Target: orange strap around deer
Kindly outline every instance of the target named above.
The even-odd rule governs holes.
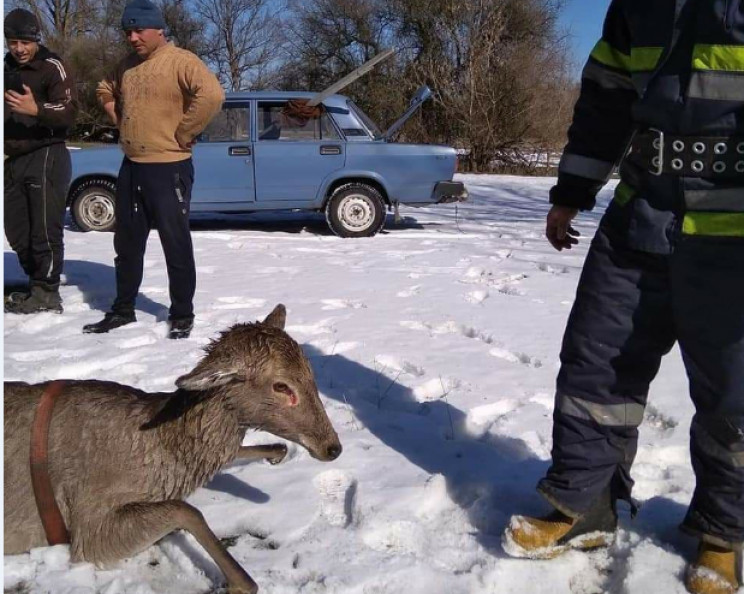
[[[48,440],[50,423],[56,398],[61,394],[65,384],[63,380],[57,380],[50,383],[43,393],[35,413],[31,431],[30,464],[32,485],[37,506],[42,523],[49,545],[66,544],[70,542],[69,535],[63,518],[56,502],[49,474],[48,455]]]

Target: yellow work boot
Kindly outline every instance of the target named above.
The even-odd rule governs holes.
[[[741,552],[736,551],[717,546],[703,541],[699,547],[696,561],[689,567],[686,578],[686,588],[693,594],[734,594],[741,585]]]
[[[513,516],[502,537],[502,545],[505,552],[514,557],[537,559],[551,559],[570,549],[587,550],[609,546],[614,542],[618,520],[614,501],[608,488],[587,513],[578,518],[572,518],[557,510],[545,517],[537,518],[522,516]]]

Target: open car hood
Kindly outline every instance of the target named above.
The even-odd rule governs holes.
[[[383,136],[383,140],[390,140],[414,114],[424,102],[431,98],[432,93],[428,86],[421,86],[416,92],[412,99],[411,99],[409,107],[404,114],[387,129]]]

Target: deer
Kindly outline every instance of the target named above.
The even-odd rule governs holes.
[[[183,500],[210,480],[224,465],[236,461],[266,460],[275,464],[283,460],[288,450],[284,444],[241,446],[247,429],[260,429],[303,446],[315,460],[332,461],[342,453],[342,446],[319,397],[313,371],[300,346],[284,330],[287,310],[281,303],[261,322],[236,324],[210,343],[194,369],[176,380],[175,392],[149,393],[127,385],[101,380],[66,380],[55,401],[48,427],[48,480],[69,538],[71,560],[91,562],[102,568],[143,551],[176,529],[190,532],[224,574],[229,594],[255,594],[259,587],[212,532],[199,510]],[[20,554],[49,543],[35,498],[29,453],[32,442],[31,429],[38,404],[50,382],[35,384],[4,382],[4,540],[5,554]]]

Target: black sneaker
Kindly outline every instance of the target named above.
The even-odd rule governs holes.
[[[85,325],[83,328],[83,333],[106,333],[117,328],[137,321],[134,312],[122,313],[110,312],[105,314],[104,319],[96,323]]]
[[[62,300],[58,291],[57,286],[49,286],[33,285],[28,294],[18,293],[13,293],[5,300],[4,309],[5,313],[22,314],[31,314],[43,312],[63,313]]]
[[[170,326],[168,336],[169,339],[181,339],[188,338],[193,328],[193,318],[179,318],[170,320]]]

